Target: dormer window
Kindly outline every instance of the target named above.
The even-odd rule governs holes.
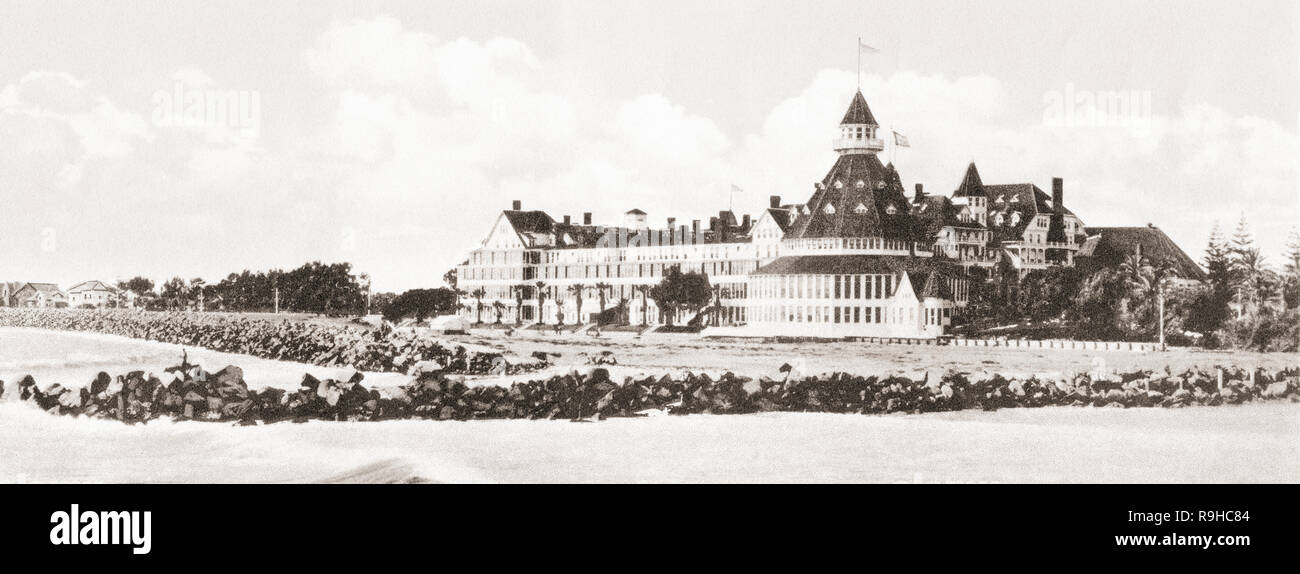
[[[997,213],[994,220],[996,226],[1002,226],[1003,224],[1003,216],[1001,213]]]
[[[856,207],[853,209],[854,213],[861,215],[867,212],[868,208],[864,204],[858,203]]]
[[[834,184],[835,189],[842,189],[843,187],[843,183],[842,181],[836,180]]]
[[[891,204],[888,205],[886,209],[886,213],[890,215],[895,215],[898,211],[898,210],[895,205],[891,203]]]
[[[1010,203],[1018,203],[1019,201],[1019,196],[1013,196],[1010,201]]]
[[[1019,224],[1021,217],[1019,212],[1013,212],[1011,216],[1011,226],[1015,226]]]
[[[855,184],[856,189],[861,189],[865,188],[866,183],[862,180],[858,180]]]
[[[833,205],[828,203],[823,209],[823,212],[828,215],[833,215],[836,211]]]
[[[1003,195],[999,195],[995,203],[999,204],[1004,203],[1005,203],[1005,196]]]

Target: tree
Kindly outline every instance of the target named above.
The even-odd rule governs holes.
[[[167,303],[169,308],[175,309],[181,307],[188,297],[189,289],[184,279],[178,277],[174,277],[163,284],[160,295]]]
[[[471,292],[471,296],[477,301],[475,306],[477,314],[476,323],[480,324],[482,323],[481,314],[484,307],[483,300],[487,293],[485,288],[480,287]]]
[[[458,305],[455,293],[450,288],[436,288],[434,289],[417,289],[409,290],[397,296],[386,305],[383,314],[386,320],[396,322],[407,317],[414,317],[418,323],[431,316],[446,314],[454,312]]]
[[[600,312],[604,312],[606,310],[607,298],[607,294],[611,288],[610,284],[602,282],[599,282],[594,285],[598,295]]]
[[[642,325],[648,325],[648,299],[651,288],[649,285],[635,285],[634,290],[640,294],[642,299]]]
[[[524,284],[520,284],[513,287],[514,294],[516,302],[516,315],[515,319],[516,325],[522,325],[523,317],[522,311],[524,307],[523,302],[526,296],[528,285]]]
[[[537,314],[536,321],[540,324],[542,321],[542,312],[544,301],[544,289],[547,285],[541,281],[537,281],[535,284],[535,295],[537,302]]]
[[[587,287],[585,284],[577,283],[568,287],[568,291],[575,296],[576,308],[575,324],[581,324],[582,320],[581,312],[583,301],[583,294]]]
[[[138,296],[142,297],[148,294],[152,294],[155,285],[153,281],[144,277],[138,276],[127,280],[118,282],[117,287],[122,290],[129,291]]]
[[[1231,254],[1222,234],[1217,221],[1212,227],[1203,262],[1207,272],[1208,291],[1200,295],[1196,305],[1192,306],[1193,311],[1188,323],[1188,329],[1205,334],[1216,331],[1228,317],[1228,305],[1235,291]]]
[[[498,300],[492,303],[492,306],[495,312],[496,316],[495,323],[500,324],[507,306],[503,303]]]
[[[684,273],[675,265],[669,268],[659,283],[650,290],[650,294],[664,314],[667,325],[672,326],[679,311],[696,312],[711,304],[713,292],[706,274],[692,272]]]

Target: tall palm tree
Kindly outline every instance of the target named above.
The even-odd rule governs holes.
[[[582,319],[581,310],[583,302],[583,294],[587,287],[585,284],[577,283],[568,287],[568,292],[574,295],[576,303],[575,324],[582,324]]]
[[[498,300],[492,303],[492,306],[496,314],[496,318],[495,322],[499,325],[502,321],[502,318],[507,305],[502,302]]]
[[[484,307],[483,300],[487,293],[484,287],[479,287],[471,292],[470,294],[476,301],[475,307],[477,312],[476,319],[477,324],[482,324],[481,317],[482,311]]]
[[[537,281],[534,285],[536,289],[535,295],[537,302],[537,315],[536,319],[540,324],[542,321],[542,308],[544,301],[544,291],[546,284],[542,281]]]
[[[603,282],[599,282],[594,285],[599,299],[599,306],[602,313],[606,310],[607,296],[607,292],[611,289],[611,285]]]
[[[651,286],[647,285],[638,285],[633,288],[642,295],[642,304],[643,326],[648,325],[648,296]]]
[[[513,287],[514,294],[516,302],[516,315],[515,319],[516,325],[521,325],[523,320],[522,315],[523,305],[523,301],[525,297],[525,293],[528,287],[526,284],[521,284]]]

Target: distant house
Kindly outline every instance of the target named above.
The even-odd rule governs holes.
[[[117,289],[101,281],[92,280],[79,283],[67,289],[68,305],[74,307],[88,305],[98,308],[119,306],[121,297]]]
[[[29,282],[24,284],[11,294],[14,307],[68,307],[68,295],[60,290],[56,284],[50,283],[35,283]]]

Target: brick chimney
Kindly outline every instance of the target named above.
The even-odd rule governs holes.
[[[780,208],[781,196],[777,195],[773,195],[769,197],[769,208]]]
[[[521,210],[521,201],[519,200],[513,200],[512,203],[512,210],[517,211]]]
[[[742,222],[742,228],[746,230],[750,229],[751,223],[751,214],[744,214]]]
[[[699,218],[692,221],[691,229],[692,231],[692,241],[696,243],[700,243],[700,222]]]
[[[563,222],[566,226],[571,224],[571,216],[567,215],[563,215]]]
[[[667,220],[667,226],[670,230],[674,227],[676,219],[675,217],[668,217]]]
[[[583,212],[583,225],[591,225],[592,221],[592,212]]]
[[[1052,179],[1052,196],[1053,210],[1059,213],[1063,211],[1063,179],[1058,177]]]

